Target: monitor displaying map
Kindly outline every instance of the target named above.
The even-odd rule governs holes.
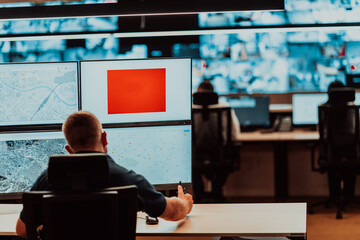
[[[52,62],[50,63],[16,63],[0,64],[0,126],[28,125],[51,124],[62,124],[69,114],[78,111],[78,71],[77,62]]]
[[[107,132],[108,142],[108,152],[117,164],[144,176],[151,184],[165,186],[171,184],[177,184],[180,180],[184,183],[191,183],[191,125],[176,126],[137,127],[131,128],[111,128],[103,129]],[[65,148],[66,142],[62,132],[24,132],[22,133],[0,133],[0,193],[9,193],[29,191],[39,175],[47,168],[49,157],[54,154],[68,154]]]
[[[180,180],[184,183],[191,183],[191,125],[175,126],[138,127],[130,128],[111,128],[103,129],[107,132],[108,146],[108,152],[115,162],[124,167],[137,173],[143,175],[152,185],[171,184],[177,184]]]
[[[82,110],[90,111],[96,115],[102,123],[108,124],[115,123],[126,123],[147,122],[166,121],[191,120],[191,58],[165,58],[163,59],[143,59],[121,60],[110,60],[80,61],[81,83],[81,102]]]
[[[62,132],[33,132],[29,133],[1,133],[0,135],[0,193],[8,193],[29,191],[31,187],[37,178],[47,167],[50,155],[57,154],[65,154],[66,152],[64,147],[66,143],[64,136]]]

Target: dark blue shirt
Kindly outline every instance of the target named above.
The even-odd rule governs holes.
[[[160,192],[156,191],[154,187],[141,175],[135,173],[134,171],[125,169],[125,168],[116,164],[112,158],[108,155],[108,160],[110,176],[109,182],[107,187],[113,187],[131,185],[136,185],[138,193],[138,202],[139,210],[146,212],[149,216],[156,217],[160,216],[164,211],[166,207],[166,201],[164,196]],[[44,171],[38,178],[32,187],[30,191],[54,191],[54,186],[50,184],[47,179],[47,171]],[[20,219],[25,223],[27,223],[22,210],[20,214]]]

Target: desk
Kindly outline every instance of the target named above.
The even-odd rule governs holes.
[[[236,141],[243,143],[251,143],[266,142],[273,143],[274,153],[274,185],[275,197],[276,201],[284,201],[288,196],[288,161],[287,142],[298,142],[311,143],[313,147],[320,137],[318,131],[306,131],[302,129],[289,132],[281,132],[261,133],[260,131],[250,132],[245,132],[240,134]]]
[[[306,239],[306,203],[274,203],[270,204],[195,204],[192,211],[185,220],[174,222],[167,221],[159,219],[159,225],[145,225],[145,213],[139,212],[137,223],[137,236],[162,236],[185,237],[207,236],[211,237],[216,236],[237,236],[260,237],[289,237],[299,239]],[[15,236],[15,228],[17,219],[22,208],[22,204],[0,204],[0,235]]]

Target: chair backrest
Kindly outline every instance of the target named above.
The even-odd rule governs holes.
[[[43,228],[40,235],[42,239],[51,240],[57,240],[88,239],[92,240],[105,239],[135,239],[137,206],[138,203],[136,186],[113,187],[109,188],[101,188],[108,182],[109,176],[106,154],[76,154],[64,156],[52,156],[49,161],[48,176],[47,176],[49,183],[53,184],[55,191],[35,191],[23,193],[24,217],[27,219],[26,226],[27,235],[30,240],[38,240],[38,229],[42,224]]]
[[[65,189],[66,190],[79,190],[103,188],[105,187],[109,180],[109,168],[107,158],[107,154],[103,153],[85,153],[83,154],[59,155],[52,155],[49,160],[47,175],[47,179],[49,183],[56,187],[57,190]]]
[[[193,94],[193,104],[196,105],[201,105],[202,107],[202,119],[206,122],[209,118],[208,106],[211,105],[218,104],[218,94],[214,92],[197,92]]]
[[[321,160],[320,165],[328,165],[341,164],[345,166],[350,162],[359,161],[359,106],[353,105],[341,104],[335,103],[337,104],[331,104],[329,103],[319,106],[318,110],[319,116],[320,149],[320,158]]]
[[[137,205],[137,190],[135,186],[126,186],[124,187],[114,187],[92,191],[78,192],[37,192],[36,191],[23,193],[23,197],[24,215],[28,221],[26,225],[26,229],[29,240],[38,240],[39,234],[38,229],[42,224],[43,228],[40,235],[41,239],[52,240],[72,240],[85,239],[89,240],[108,239],[126,239],[135,240]]]
[[[214,162],[223,161],[229,154],[232,145],[231,132],[231,112],[229,107],[223,108],[211,108],[205,109],[209,115],[208,119],[203,118],[203,109],[192,108],[192,136],[194,160],[196,162],[200,162],[207,161]]]

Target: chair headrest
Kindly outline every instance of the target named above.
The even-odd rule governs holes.
[[[218,94],[214,92],[198,92],[193,94],[193,103],[197,105],[206,105],[204,106],[216,104],[218,103]]]
[[[50,157],[49,162],[47,173],[47,178],[49,183],[53,185],[57,188],[62,188],[75,190],[79,190],[92,189],[102,187],[108,182],[109,178],[109,169],[107,157],[107,154],[99,153],[85,153],[83,154],[59,155],[54,155]]]
[[[344,88],[334,88],[329,90],[329,103],[338,105],[345,104],[348,102],[353,102],[355,99],[355,89],[353,88],[346,87]]]

